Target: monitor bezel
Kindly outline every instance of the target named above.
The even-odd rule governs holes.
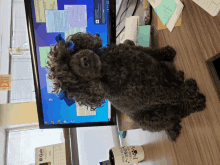
[[[56,128],[74,128],[79,127],[100,126],[105,126],[116,125],[116,109],[111,105],[110,104],[111,110],[111,117],[110,121],[104,122],[98,122],[78,123],[58,124],[47,124],[45,125],[43,118],[43,113],[41,97],[40,85],[39,80],[39,76],[37,58],[36,47],[34,31],[33,20],[31,4],[31,0],[24,0],[25,6],[26,15],[27,23],[27,27],[29,38],[30,47],[31,57],[33,72],[34,81],[36,97],[36,103],[38,115],[39,125],[40,130],[41,129]],[[109,0],[109,32],[108,43],[115,43],[116,45],[116,0]]]
[[[209,73],[211,76],[212,81],[214,85],[215,89],[217,92],[217,94],[220,101],[220,80],[218,76],[218,74],[213,63],[216,59],[220,58],[220,53],[218,53],[218,54],[211,58],[206,61],[206,65],[208,69]]]

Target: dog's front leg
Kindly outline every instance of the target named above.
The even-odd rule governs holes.
[[[173,48],[168,45],[168,46],[157,49],[155,49],[147,47],[140,47],[139,45],[139,48],[143,48],[142,49],[145,53],[158,60],[159,61],[164,61],[173,62],[174,58],[176,54],[176,52]]]
[[[173,62],[171,61],[173,61],[176,54],[176,52],[171,46],[167,45],[166,47],[161,48],[161,55],[164,56],[165,61]]]
[[[136,44],[131,40],[127,39],[123,42],[123,44],[134,45]]]
[[[174,124],[175,125],[171,128],[166,130],[165,132],[167,133],[168,137],[169,140],[172,141],[176,142],[176,140],[179,136],[181,132],[182,126],[181,127],[180,123],[178,123]]]

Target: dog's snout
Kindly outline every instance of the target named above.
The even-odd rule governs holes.
[[[89,67],[89,62],[87,57],[82,57],[81,59],[81,63],[83,67]]]

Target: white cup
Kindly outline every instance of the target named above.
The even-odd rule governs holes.
[[[115,147],[109,150],[109,159],[111,164],[114,165],[133,165],[133,164],[137,165],[138,163],[139,162],[143,160],[145,155],[144,156],[144,151],[142,147],[143,146],[123,146],[121,147]]]

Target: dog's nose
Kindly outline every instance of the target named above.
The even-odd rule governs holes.
[[[81,59],[81,63],[83,67],[89,67],[89,62],[87,57],[82,57]]]

